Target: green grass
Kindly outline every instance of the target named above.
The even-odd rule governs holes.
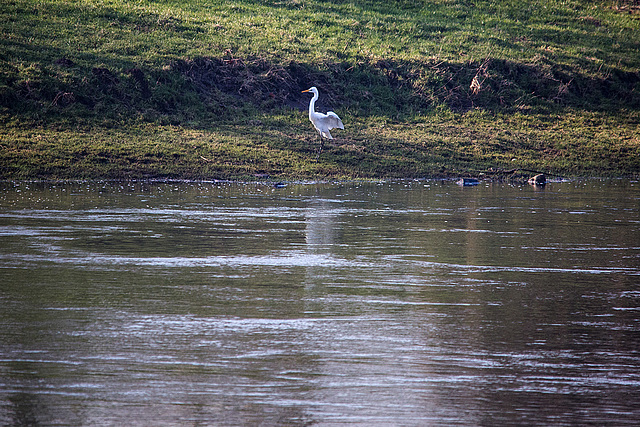
[[[0,177],[5,179],[132,178],[247,179],[257,174],[290,179],[451,176],[525,168],[570,176],[628,176],[640,174],[640,8],[633,1],[473,1],[451,0],[419,1],[317,1],[295,0],[253,1],[112,1],[8,0],[0,4]],[[322,91],[318,107],[338,112],[346,126],[316,161],[317,137],[305,115],[309,97],[299,92],[314,84]]]

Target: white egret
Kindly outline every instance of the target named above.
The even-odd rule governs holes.
[[[338,115],[332,111],[329,111],[325,114],[319,112],[315,112],[315,101],[319,98],[319,93],[317,87],[313,87],[302,91],[302,93],[309,92],[314,94],[314,95],[309,104],[309,118],[315,128],[319,133],[321,141],[321,145],[316,158],[317,159],[323,147],[324,142],[323,138],[334,139],[330,133],[330,130],[335,128],[344,129],[344,125]]]

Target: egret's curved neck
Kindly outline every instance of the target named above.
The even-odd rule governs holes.
[[[310,115],[315,112],[315,102],[318,98],[319,97],[317,93],[314,93],[314,95],[310,102],[309,107],[309,113]]]

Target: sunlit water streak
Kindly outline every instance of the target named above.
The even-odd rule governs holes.
[[[355,423],[360,425],[633,424],[640,422],[640,242],[640,193],[636,182],[600,181],[553,183],[542,191],[526,186],[486,184],[471,188],[428,182],[292,185],[278,190],[260,184],[176,183],[78,183],[72,184],[4,183],[0,199],[0,423],[59,425],[294,425]]]

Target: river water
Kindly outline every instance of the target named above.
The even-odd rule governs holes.
[[[214,183],[0,183],[0,425],[140,426],[157,425],[403,425],[633,425],[640,421],[640,183],[628,180],[552,182],[544,188],[483,182],[471,188],[439,181],[303,184],[276,188],[262,184]]]

